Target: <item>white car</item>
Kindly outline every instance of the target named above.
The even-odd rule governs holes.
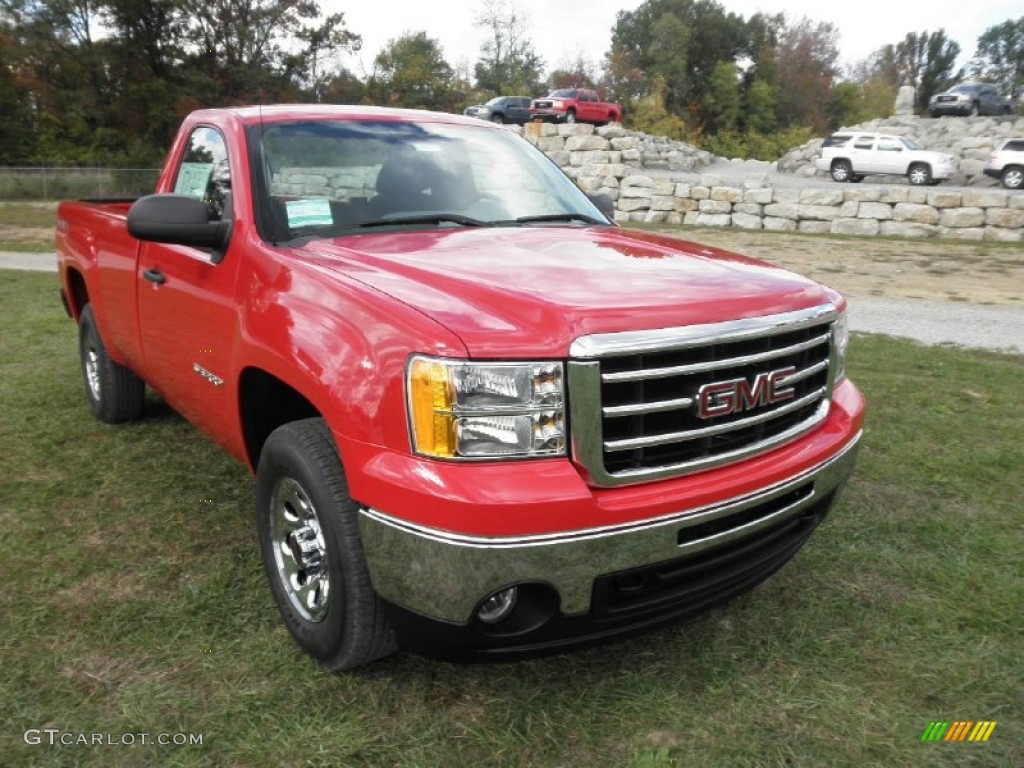
[[[1021,189],[1024,185],[1024,138],[1010,138],[1003,141],[989,157],[984,173],[988,176],[1000,179],[1004,187],[1011,189]]]
[[[867,174],[905,175],[912,185],[936,184],[951,177],[957,171],[957,159],[952,155],[926,150],[910,138],[891,135],[854,132],[841,132],[830,135],[823,143],[822,156],[815,164],[818,170],[829,172],[835,182],[860,182]]]

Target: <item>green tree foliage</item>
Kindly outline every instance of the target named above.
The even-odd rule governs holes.
[[[375,102],[387,106],[433,109],[451,109],[454,72],[445,60],[439,43],[424,32],[417,32],[391,40],[375,59],[374,71],[369,80],[367,88]]]
[[[716,0],[647,0],[634,11],[620,11],[612,35],[611,57],[619,58],[621,70],[635,69],[643,72],[648,93],[655,77],[661,77],[665,84],[665,106],[669,111],[681,115],[688,111],[692,118],[703,119],[703,106],[711,88],[711,75],[719,62],[734,63],[747,46],[745,24],[741,16],[728,12]]]
[[[1019,100],[1024,99],[1024,15],[1015,20],[1011,19],[989,28],[977,40],[977,51],[969,66],[972,74],[976,77],[997,85],[1004,94]]]
[[[0,0],[4,44],[0,56],[0,100],[20,94],[28,95],[4,113],[5,121],[22,114],[23,124],[4,128],[5,134],[30,127],[34,140],[30,160],[49,163],[159,163],[183,115],[196,107],[287,100],[317,100],[334,74],[329,65],[336,51],[357,46],[359,38],[347,31],[341,13],[323,17],[315,0]]]
[[[483,6],[475,21],[475,25],[484,31],[486,36],[475,69],[478,89],[499,95],[534,94],[543,90],[542,74],[543,62],[534,49],[528,34],[528,18],[508,0],[484,0]]]
[[[20,164],[28,162],[35,150],[35,133],[30,99],[31,90],[23,78],[23,64],[19,57],[19,50],[9,24],[0,18],[0,113],[3,117],[0,121],[0,164]]]
[[[687,125],[684,121],[667,110],[665,104],[665,84],[661,76],[655,76],[651,84],[651,92],[637,102],[631,113],[630,125],[633,129],[647,133],[679,140],[688,139]]]
[[[960,45],[947,37],[944,29],[935,32],[908,33],[904,40],[894,45],[887,45],[874,54],[874,68],[877,75],[895,88],[905,84],[914,86],[916,90],[916,106],[922,111],[926,109],[931,96],[947,88],[964,75],[962,71],[954,68],[961,49]]]
[[[741,88],[739,67],[734,63],[722,61],[717,63],[712,71],[710,80],[711,86],[705,104],[705,113],[707,117],[706,130],[716,131],[730,131],[737,127],[742,113],[743,99]]]

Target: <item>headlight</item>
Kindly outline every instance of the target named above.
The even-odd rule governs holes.
[[[410,360],[407,373],[407,397],[413,449],[423,455],[459,459],[516,458],[566,455],[566,444],[562,364],[549,362],[523,363],[483,363],[447,360],[417,356]]]
[[[848,316],[846,310],[839,315],[833,324],[832,332],[834,374],[833,380],[836,385],[846,376],[846,356],[849,343],[849,335]]]

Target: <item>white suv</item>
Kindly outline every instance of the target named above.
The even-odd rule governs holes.
[[[985,174],[991,177],[1001,179],[1003,186],[1009,189],[1021,189],[1024,184],[1024,138],[1009,138],[1002,142],[990,156],[984,170]]]
[[[869,174],[905,175],[912,185],[938,184],[941,180],[950,178],[957,170],[957,161],[952,155],[926,150],[909,137],[853,132],[834,133],[825,140],[822,150],[822,157],[815,162],[817,170],[828,171],[835,182],[858,182]]]

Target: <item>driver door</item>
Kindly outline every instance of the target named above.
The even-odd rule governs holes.
[[[241,246],[231,245],[217,264],[208,250],[153,242],[143,242],[137,267],[138,307],[143,352],[152,383],[170,405],[182,415],[219,442],[229,444],[236,440],[237,384],[232,366],[232,351],[237,335],[237,315],[234,296]],[[204,200],[211,220],[232,218],[231,165],[223,135],[214,127],[202,126],[194,128],[178,166],[174,192]]]

